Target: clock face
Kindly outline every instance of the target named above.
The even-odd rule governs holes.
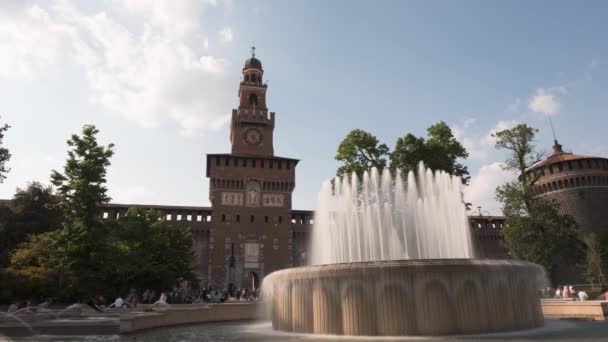
[[[250,145],[259,145],[262,141],[262,133],[256,128],[248,128],[244,133],[245,142]]]

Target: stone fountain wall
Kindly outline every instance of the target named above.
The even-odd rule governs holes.
[[[272,324],[275,329],[290,332],[344,335],[432,335],[465,334],[533,328],[543,326],[543,317],[537,290],[543,286],[544,272],[539,266],[526,262],[499,260],[443,259],[439,260],[411,260],[357,263],[304,267],[279,271],[266,278],[265,290],[272,296]]]

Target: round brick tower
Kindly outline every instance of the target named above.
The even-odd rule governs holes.
[[[569,215],[573,217],[582,231],[608,232],[608,159],[600,157],[577,155],[572,153],[564,152],[561,145],[556,141],[553,147],[554,152],[546,159],[536,164],[527,171],[526,176],[530,180],[537,178],[534,189],[535,195],[558,202],[560,213]]]

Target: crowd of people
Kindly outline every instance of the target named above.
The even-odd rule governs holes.
[[[140,295],[133,289],[125,301],[120,295],[109,307],[124,308],[133,308],[140,304],[193,304],[216,303],[222,303],[228,301],[256,301],[260,299],[260,289],[240,288],[236,288],[231,291],[227,289],[217,290],[213,286],[209,286],[200,290],[198,295],[193,295],[190,293],[185,293],[176,288],[166,293],[160,292],[160,298],[154,290],[146,290]],[[104,309],[103,300],[101,299],[89,304],[89,305]]]
[[[551,298],[572,299],[580,301],[585,301],[590,300],[589,294],[585,290],[581,289],[577,289],[572,285],[566,285],[562,286],[557,286],[554,290],[550,288],[545,288],[542,292],[542,296],[545,298]],[[601,289],[599,296],[594,300],[608,300],[608,289]]]

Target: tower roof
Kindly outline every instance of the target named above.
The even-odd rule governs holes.
[[[561,145],[555,139],[553,149],[554,152],[545,159],[531,166],[528,170],[536,169],[543,166],[548,165],[554,164],[559,162],[568,161],[587,159],[591,159],[604,158],[602,157],[594,156],[580,155],[569,152],[564,152]]]
[[[244,69],[254,68],[262,70],[262,64],[260,60],[254,57],[250,57],[252,58],[247,59],[245,63]]]
[[[245,63],[244,69],[248,69],[253,68],[257,69],[262,70],[262,64],[260,60],[256,58],[255,57],[255,46],[252,46],[251,51],[251,58],[247,59]]]

